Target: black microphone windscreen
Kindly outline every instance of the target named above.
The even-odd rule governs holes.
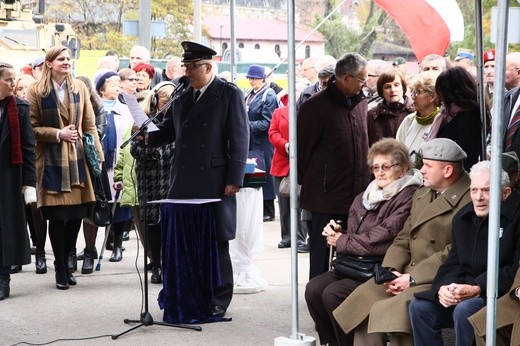
[[[189,78],[187,76],[184,76],[180,77],[180,78],[178,82],[179,85],[189,85]]]

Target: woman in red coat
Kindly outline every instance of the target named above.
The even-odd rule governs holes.
[[[278,245],[278,248],[285,248],[290,247],[290,198],[286,196],[280,196],[279,191],[280,182],[284,177],[289,175],[289,107],[284,107],[275,109],[268,132],[268,138],[274,148],[274,153],[270,173],[275,179],[275,190],[279,203],[281,234],[281,240]],[[298,247],[305,245],[305,236],[298,222]],[[300,219],[300,209],[298,209],[298,219]]]

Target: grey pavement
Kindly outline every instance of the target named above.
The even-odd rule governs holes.
[[[291,337],[291,285],[290,250],[276,248],[280,238],[279,221],[264,223],[264,252],[254,255],[253,264],[261,270],[261,276],[268,281],[269,287],[264,291],[253,294],[235,294],[226,316],[233,318],[231,322],[201,324],[202,332],[157,325],[139,327],[113,341],[110,336],[128,329],[132,325],[124,324],[123,319],[138,319],[143,305],[140,282],[136,267],[143,273],[142,247],[138,246],[136,234],[132,231],[130,240],[123,243],[125,248],[123,261],[116,263],[108,262],[111,251],[105,251],[100,270],[88,275],[82,275],[79,271],[75,273],[78,284],[65,291],[61,291],[55,288],[52,251],[48,241],[46,248],[49,271],[45,274],[35,274],[34,263],[24,266],[22,272],[11,276],[11,296],[0,303],[0,345],[12,345],[21,343],[44,344],[59,339],[71,339],[54,343],[61,345],[105,345],[114,344],[141,345],[146,343],[156,345],[273,345],[275,337]],[[303,296],[308,276],[308,254],[299,254],[299,300],[299,332],[318,338],[308,312]],[[162,312],[157,305],[157,297],[162,285],[149,284],[149,311],[155,321],[162,321]],[[78,252],[83,248],[83,236],[80,232]],[[102,237],[99,233],[97,247],[99,252],[102,242]],[[136,257],[139,248],[141,256]]]

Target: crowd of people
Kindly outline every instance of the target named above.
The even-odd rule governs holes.
[[[277,248],[297,247],[299,252],[309,252],[309,281],[304,295],[322,345],[442,344],[441,328],[454,327],[458,345],[481,343],[485,337],[486,262],[491,165],[483,144],[498,135],[504,145],[500,250],[499,267],[499,337],[510,339],[520,306],[512,310],[510,302],[520,297],[517,271],[520,253],[518,177],[520,170],[520,53],[509,53],[506,58],[504,132],[496,135],[490,129],[494,82],[495,50],[486,51],[483,58],[486,96],[485,120],[480,118],[473,52],[461,49],[453,61],[432,53],[419,62],[419,74],[407,74],[406,59],[368,60],[353,52],[336,59],[330,56],[304,59],[297,69],[296,101],[298,201],[297,244],[290,244],[290,198],[279,191],[282,180],[289,176],[289,113],[287,91],[272,82],[269,68],[251,64],[246,75],[252,88],[245,94],[218,74],[213,49],[191,42],[183,42],[184,56],[171,58],[163,71],[150,64],[150,52],[142,45],[131,48],[129,67],[119,69],[119,54],[110,50],[99,62],[99,69],[91,78],[73,76],[69,48],[57,45],[18,73],[10,64],[0,63],[0,133],[9,140],[0,142],[3,185],[0,203],[0,300],[9,297],[11,276],[30,262],[31,240],[37,274],[47,273],[45,246],[47,232],[53,250],[56,287],[64,290],[76,284],[77,259],[83,260],[81,274],[91,274],[98,254],[96,246],[97,227],[89,217],[98,189],[116,206],[107,248],[112,262],[123,260],[123,241],[133,226],[143,242],[147,238],[151,283],[164,284],[159,303],[168,310],[169,285],[175,284],[162,267],[171,265],[170,254],[163,244],[181,240],[169,237],[161,220],[164,212],[170,220],[207,211],[180,207],[167,211],[146,201],[168,198],[180,199],[215,198],[210,218],[216,232],[206,240],[214,253],[207,260],[215,264],[206,306],[196,321],[216,321],[224,318],[233,293],[233,275],[228,242],[235,237],[237,212],[235,195],[243,184],[246,158],[254,157],[267,175],[263,191],[263,222],[275,220],[275,200],[279,204],[281,238]],[[339,276],[329,268],[332,252],[339,258],[351,256],[380,258],[379,268],[387,269],[394,276],[383,284]],[[138,128],[127,104],[128,94],[135,98],[147,116],[158,115],[153,121],[159,130],[134,137],[129,146],[120,148]],[[84,149],[83,133],[91,133],[100,162],[101,179],[93,180]],[[169,101],[182,76],[191,83],[173,104]],[[82,225],[85,241],[85,249],[77,255],[75,246]],[[165,320],[179,321],[165,313]]]

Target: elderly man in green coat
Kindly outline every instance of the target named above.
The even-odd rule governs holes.
[[[332,313],[345,333],[355,333],[354,345],[386,345],[386,334],[391,332],[391,344],[412,345],[411,329],[408,312],[408,305],[416,292],[430,289],[438,269],[446,259],[450,248],[452,219],[459,209],[470,202],[469,189],[470,179],[462,166],[467,154],[453,141],[443,138],[438,138],[422,143],[420,151],[423,161],[421,172],[423,176],[423,186],[414,193],[410,215],[403,228],[387,251],[382,266],[390,269],[399,277],[379,286],[372,279],[360,286]]]

